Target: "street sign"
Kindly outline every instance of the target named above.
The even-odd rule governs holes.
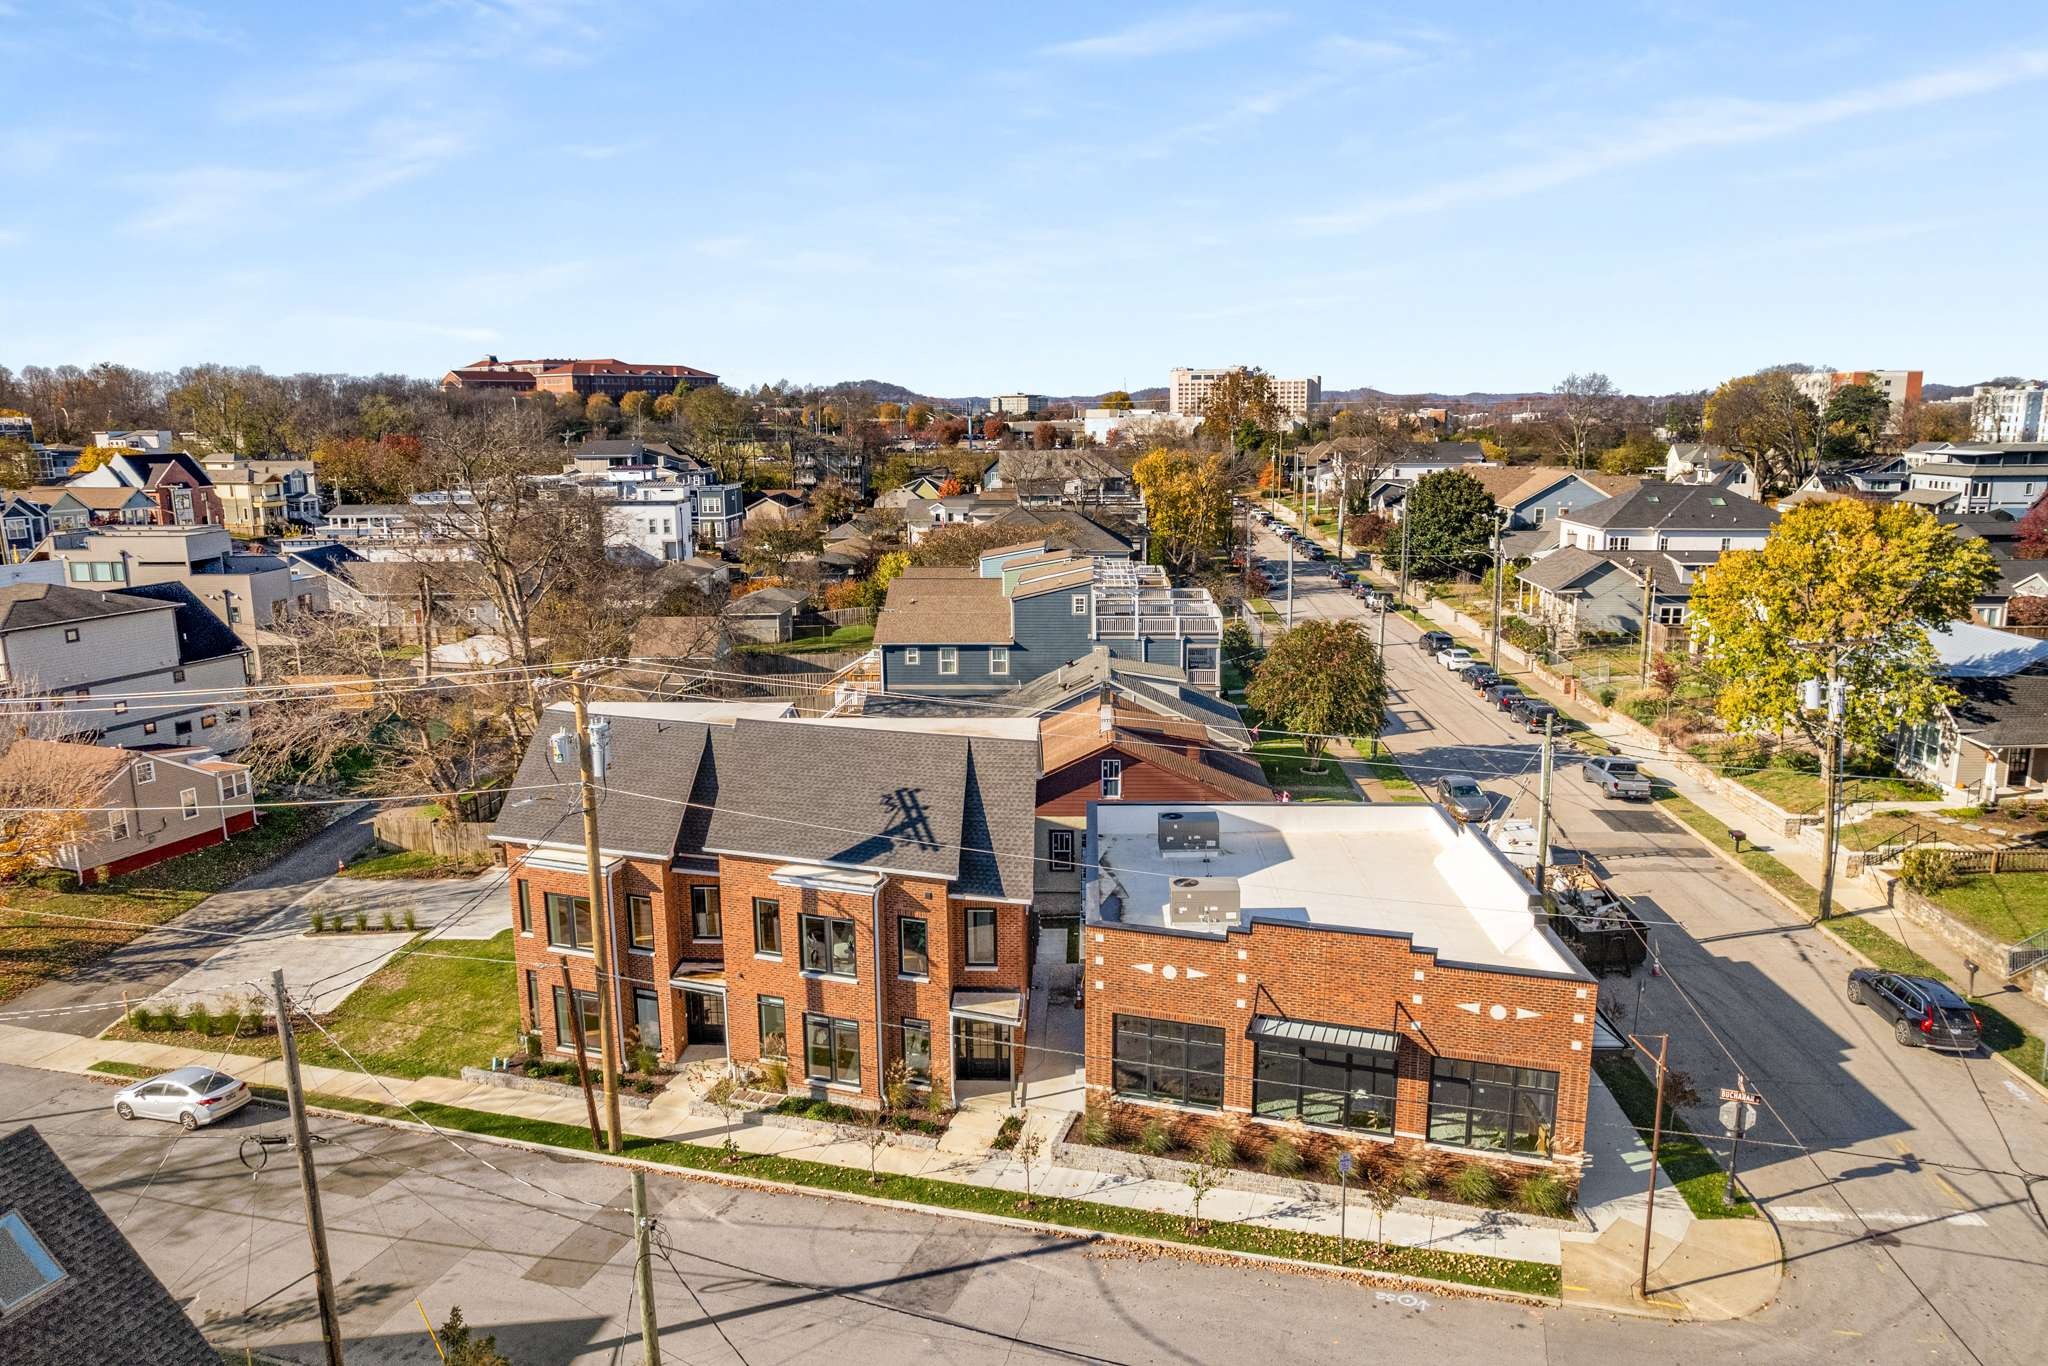
[[[1353,1159],[1351,1153],[1343,1152],[1338,1155],[1338,1165],[1340,1176],[1348,1178],[1353,1168]]]
[[[1723,1128],[1730,1133],[1748,1133],[1754,1129],[1758,1114],[1755,1105],[1732,1099],[1719,1108],[1719,1119]]]
[[[1725,1102],[1741,1102],[1752,1107],[1762,1104],[1762,1096],[1758,1093],[1748,1092],[1740,1089],[1723,1087],[1719,1089],[1718,1098]]]

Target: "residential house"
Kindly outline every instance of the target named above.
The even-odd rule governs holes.
[[[95,812],[82,831],[51,856],[51,864],[77,874],[82,885],[92,885],[192,851],[222,843],[256,825],[249,766],[222,759],[207,748],[187,747],[135,750],[76,742],[19,738],[0,759],[0,774],[22,765],[40,773],[76,774],[82,786],[96,786]]]
[[[592,946],[600,933],[622,949],[610,990],[629,1037],[667,1061],[712,1052],[747,1066],[786,1057],[793,1089],[874,1108],[895,1065],[917,1082],[943,1080],[956,1097],[1013,1085],[1015,1048],[1024,1042],[1032,952],[1032,802],[1039,761],[1035,722],[995,720],[932,735],[855,721],[786,719],[786,703],[595,705],[610,731],[609,761],[597,819],[604,901],[593,915],[578,800],[551,760],[548,732],[570,721],[566,707],[549,709],[490,838],[506,848],[521,1022],[552,1052],[574,1051],[572,1010],[595,1047],[598,1005]]]
[[[2018,516],[2048,493],[2048,441],[1978,445],[1944,444],[1926,452],[1910,470],[1909,487],[1899,499],[1931,507],[1950,507],[1968,513],[2003,510]]]
[[[1597,550],[1629,550],[1720,551],[1761,547],[1777,520],[1776,511],[1719,486],[1645,481],[1629,492],[1556,515],[1560,546]]]
[[[1902,728],[1897,741],[1897,766],[1903,774],[1940,785],[1948,801],[1990,805],[2004,798],[2036,795],[2048,788],[2048,642],[1965,622],[1955,622],[1929,636],[1938,657],[1937,670],[1959,697],[1936,721]]]
[[[17,496],[42,506],[50,532],[77,530],[100,526],[149,526],[157,521],[157,503],[147,492],[122,486],[116,487],[37,486],[19,491]]]
[[[930,532],[945,526],[986,524],[1017,507],[1014,489],[1004,489],[995,496],[979,493],[948,495],[912,503],[904,509],[904,526],[909,541],[915,546]]]
[[[266,627],[279,625],[304,613],[327,610],[324,583],[316,577],[295,575],[290,561],[280,556],[239,553],[229,532],[218,526],[105,527],[91,531],[55,533],[40,553],[65,564],[68,582],[81,587],[111,587],[115,592],[125,586],[173,582],[184,584],[230,627]]]
[[[1113,508],[1129,512],[1139,511],[1142,500],[1131,471],[1138,454],[1080,449],[1038,451],[1021,450],[1001,451],[983,478],[984,491],[1012,490],[1019,506],[1066,507],[1081,509]]]
[[[221,754],[232,753],[247,743],[248,722],[242,695],[251,678],[250,651],[236,635],[180,584],[137,585],[118,593],[28,581],[0,586],[0,685],[28,695],[62,699],[50,707],[74,735],[121,748],[203,744]]]
[[[695,487],[712,481],[712,470],[693,456],[665,442],[646,442],[636,439],[602,439],[585,441],[573,450],[563,472],[570,475],[605,475],[611,478],[640,478],[672,480],[687,487]]]
[[[34,474],[39,481],[50,482],[69,478],[83,454],[84,448],[74,445],[36,442],[31,444],[31,455],[35,463]]]
[[[1878,455],[1860,459],[1826,463],[1781,502],[1781,506],[1787,507],[1818,498],[1857,497],[1879,500],[1892,500],[1907,489],[1911,467],[1903,455]]]
[[[165,454],[175,450],[178,438],[174,431],[164,429],[101,430],[91,433],[94,447],[100,449],[112,449],[149,454]]]
[[[1152,710],[1118,705],[1113,692],[1099,693],[1094,704],[1055,712],[1040,718],[1041,767],[1036,806],[1037,913],[1042,922],[1078,917],[1081,910],[1081,848],[1090,807],[1097,802],[1268,802],[1274,797],[1258,762],[1245,752],[1212,744],[1204,724],[1166,716]]]
[[[720,618],[735,640],[773,643],[790,641],[793,637],[795,620],[808,608],[809,594],[801,589],[772,586],[750,592],[730,600],[720,612]]]
[[[1711,485],[1753,500],[1758,494],[1754,473],[1750,466],[1725,448],[1711,443],[1673,442],[1667,453],[1664,480],[1671,483]]]
[[[1407,487],[1426,475],[1452,469],[1463,469],[1474,474],[1487,463],[1483,447],[1478,442],[1411,442],[1375,455],[1371,443],[1362,438],[1338,437],[1315,443],[1290,456],[1284,474],[1290,484],[1300,487],[1305,478],[1308,490],[1320,499],[1335,499],[1341,494],[1379,490],[1381,484],[1396,485],[1395,489],[1381,490],[1381,510],[1396,510]]]
[[[428,637],[450,634],[457,636],[497,630],[501,622],[495,603],[477,589],[470,575],[444,570],[439,562],[402,559],[380,561],[368,559],[350,545],[318,544],[285,551],[284,559],[290,564],[295,581],[315,579],[324,595],[323,609],[396,632],[401,640],[422,641],[424,625]],[[431,616],[422,615],[430,604]]]
[[[989,524],[1015,530],[1021,539],[1040,539],[1048,548],[1106,560],[1130,561],[1140,559],[1149,534],[1141,520],[1130,520],[1101,509],[1087,514],[1069,507],[1020,505],[997,514]]]
[[[1202,419],[1199,414],[1182,414],[1142,408],[1089,408],[1083,412],[1081,436],[1095,446],[1136,451],[1147,443],[1173,442],[1193,435],[1200,428]]]
[[[1646,604],[1654,626],[1676,629],[1688,620],[1691,587],[1698,569],[1713,562],[1719,552],[1597,551],[1568,546],[1546,554],[1519,572],[1515,589],[1515,610],[1555,633],[1558,640],[1569,646],[1592,634],[1641,636]]]
[[[21,1364],[122,1363],[126,1366],[218,1366],[222,1358],[88,1190],[66,1166],[33,1126],[25,1124],[0,1137],[0,1267],[0,1361]]]
[[[260,539],[286,535],[296,528],[312,527],[323,519],[317,469],[310,459],[282,457],[276,458],[208,457],[201,462],[220,500],[223,524],[236,535]]]
[[[1583,1154],[1598,985],[1545,924],[1533,886],[1484,836],[1433,805],[1094,801],[1088,806],[1082,850],[1086,1071],[1090,1092],[1135,1104],[1309,1125],[1387,1142],[1405,1152],[1445,1149],[1508,1161],[1575,1169]]]
[[[152,521],[161,526],[221,525],[224,519],[220,499],[204,469],[192,456],[175,450],[121,450],[113,454],[94,470],[72,476],[68,484],[75,488],[128,488],[141,490],[150,496],[156,507]]]
[[[950,476],[943,472],[919,474],[903,485],[880,494],[872,501],[875,507],[901,511],[914,502],[920,502],[940,497],[945,482]]]
[[[689,560],[696,554],[694,501],[614,500],[602,502],[608,552],[639,562],[667,564]]]
[[[984,553],[976,570],[911,568],[892,582],[875,631],[881,689],[931,695],[990,693],[1018,687],[1103,647],[1120,657],[1170,665],[1185,672],[1196,687],[1220,688],[1222,617],[1206,589],[1173,587],[1159,567],[1098,560],[1050,550],[1039,540]]]
[[[0,490],[0,562],[14,563],[19,561],[50,533],[50,507],[37,499],[26,497],[19,491]]]
[[[807,497],[803,491],[794,489],[766,489],[747,506],[743,522],[744,529],[752,529],[770,524],[785,525],[802,521],[809,511]]]
[[[740,534],[744,524],[744,486],[738,483],[704,484],[694,490],[697,543],[708,549],[721,548]]]

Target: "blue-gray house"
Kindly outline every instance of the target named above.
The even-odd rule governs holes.
[[[1103,648],[1118,658],[1170,665],[1185,672],[1194,686],[1212,691],[1220,687],[1222,616],[1207,590],[1173,587],[1159,567],[1103,560],[1048,548],[1043,539],[987,552],[975,568],[910,568],[892,582],[875,633],[883,691],[935,695],[994,693],[1021,686]]]

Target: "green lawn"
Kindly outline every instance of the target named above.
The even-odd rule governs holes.
[[[1277,791],[1285,790],[1294,800],[1357,800],[1356,791],[1335,760],[1326,754],[1312,759],[1305,754],[1301,740],[1293,736],[1263,737],[1255,743],[1252,753],[1263,769],[1268,782]]]
[[[753,642],[737,646],[740,653],[800,654],[843,651],[856,652],[865,651],[872,647],[875,629],[872,624],[840,626],[824,636],[811,636],[786,642]]]
[[[1725,1170],[1711,1151],[1691,1132],[1685,1120],[1674,1111],[1667,1115],[1659,1148],[1660,1163],[1697,1218],[1755,1218],[1756,1208],[1738,1189],[1735,1204],[1724,1203]],[[1595,1060],[1596,1070],[1648,1146],[1655,1104],[1655,1087],[1652,1078],[1630,1057],[1614,1056]]]
[[[442,856],[428,851],[396,850],[367,858],[346,866],[340,876],[369,880],[459,877],[473,876],[491,864],[487,856]]]
[[[1196,1229],[1180,1216],[1080,1200],[1039,1196],[1026,1205],[1020,1193],[917,1176],[889,1175],[871,1179],[864,1170],[777,1156],[741,1153],[730,1160],[723,1149],[628,1136],[624,1145],[628,1156],[681,1169],[729,1174],[809,1188],[899,1201],[937,1209],[998,1215],[1067,1230],[1147,1238],[1221,1252],[1249,1253],[1555,1298],[1562,1292],[1558,1267],[1483,1255],[1376,1243],[1361,1237],[1348,1240],[1341,1258],[1338,1240],[1322,1235],[1213,1220]],[[437,1127],[587,1152],[593,1147],[587,1128],[421,1101],[407,1109],[382,1103],[310,1094],[307,1102],[323,1108],[386,1119],[418,1118]],[[101,1061],[92,1069],[116,1076],[147,1075],[142,1069]],[[260,1099],[280,1099],[276,1088],[252,1087]],[[1363,1214],[1356,1222],[1362,1230],[1370,1225]]]
[[[1954,915],[2002,943],[2014,943],[2048,929],[2048,873],[2001,873],[1965,876],[1957,886],[1932,893],[1930,898]]]
[[[1397,802],[1414,802],[1426,800],[1419,785],[1410,778],[1391,750],[1380,746],[1374,758],[1375,744],[1369,737],[1353,741],[1363,765],[1386,790],[1390,800]]]
[[[299,1030],[299,1051],[303,1063],[340,1068],[354,1067],[343,1048],[371,1072],[400,1077],[457,1076],[464,1065],[485,1065],[491,1056],[516,1052],[519,1032],[516,985],[510,929],[490,941],[430,940],[417,953],[406,948],[367,979],[323,1021],[337,1045],[309,1027]],[[106,1037],[203,1049],[229,1047],[229,1051],[251,1056],[276,1057],[276,1037],[268,1034],[229,1041],[225,1027],[216,1035],[189,1030],[142,1031],[125,1021],[107,1032]]]
[[[1824,800],[1824,791],[1816,762],[1794,751],[1780,750],[1766,757],[1760,757],[1754,745],[1738,742],[1708,742],[1689,746],[1689,754],[1788,812],[1801,815],[1820,811]],[[1883,773],[1850,773],[1844,775],[1841,792],[1843,802],[1932,800],[1941,796],[1939,788]]]
[[[268,812],[258,827],[223,844],[172,859],[88,890],[57,891],[55,875],[44,875],[0,888],[0,1003],[48,980],[64,977],[192,908],[197,903],[265,865],[321,828],[319,818],[306,808],[281,808]]]

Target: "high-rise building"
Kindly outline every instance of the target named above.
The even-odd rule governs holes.
[[[1244,366],[1199,369],[1177,367],[1170,372],[1170,413],[1199,417],[1204,416],[1210,392],[1216,383]],[[1288,379],[1275,376],[1271,380],[1277,401],[1285,416],[1298,421],[1305,421],[1321,398],[1320,377]]]
[[[2030,443],[2048,439],[2048,387],[2036,380],[2008,386],[1978,385],[1973,390],[1971,400],[1972,436],[1975,441],[1987,443]]]
[[[1850,372],[1813,371],[1793,377],[1795,386],[1819,408],[1824,409],[1836,389],[1853,384],[1869,385],[1882,393],[1888,401],[1891,420],[1895,422],[1906,405],[1920,402],[1924,372],[1917,370],[1874,370]]]
[[[990,401],[990,411],[1003,416],[1023,416],[1035,412],[1043,412],[1050,402],[1044,395],[1016,393],[994,396]]]

